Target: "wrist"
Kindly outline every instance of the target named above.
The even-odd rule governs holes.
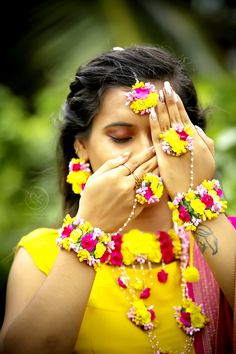
[[[169,207],[172,211],[172,219],[180,226],[184,226],[188,230],[195,231],[198,226],[203,222],[207,220],[211,220],[218,217],[220,213],[224,213],[227,208],[227,201],[223,200],[223,193],[218,180],[214,179],[212,180],[204,180],[195,190],[189,189],[188,193],[178,193],[172,202],[168,202]]]
[[[87,221],[78,216],[73,218],[68,214],[64,219],[63,225],[59,231],[59,235],[56,242],[59,248],[64,249],[68,251],[72,251],[76,254],[79,261],[84,262],[91,266],[96,270],[100,265],[102,261],[104,254],[111,251],[112,243],[111,238],[100,229],[98,227],[94,227]]]

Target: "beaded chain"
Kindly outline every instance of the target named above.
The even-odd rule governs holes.
[[[127,219],[121,227],[116,231],[111,233],[107,233],[108,236],[110,237],[115,234],[121,233],[125,227],[126,227],[133,217],[137,206],[138,202],[137,198],[135,196],[132,208],[132,210],[129,215]]]

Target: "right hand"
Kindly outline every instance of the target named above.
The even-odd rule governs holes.
[[[134,176],[130,173],[129,169],[140,179],[148,172],[153,172],[157,167],[157,160],[152,146],[150,147],[143,152],[139,153],[132,157],[122,155],[114,159],[106,161],[88,180],[80,200],[79,209],[77,215],[81,218],[90,222],[94,227],[98,227],[106,232],[115,232],[125,223],[132,210],[135,196],[135,192],[136,182]],[[143,205],[137,205],[134,217],[140,214],[144,207]],[[124,164],[130,168],[125,168]]]

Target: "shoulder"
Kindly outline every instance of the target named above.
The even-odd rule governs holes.
[[[25,235],[21,238],[16,246],[15,253],[17,254],[20,248],[24,248],[30,255],[37,268],[41,270],[43,273],[48,274],[53,265],[54,262],[58,254],[59,250],[56,244],[56,239],[58,236],[58,230],[49,228],[38,228]]]

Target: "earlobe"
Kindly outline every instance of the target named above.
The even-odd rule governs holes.
[[[76,155],[81,159],[85,161],[89,160],[87,151],[84,141],[80,140],[81,139],[76,138],[74,143],[74,147]]]

